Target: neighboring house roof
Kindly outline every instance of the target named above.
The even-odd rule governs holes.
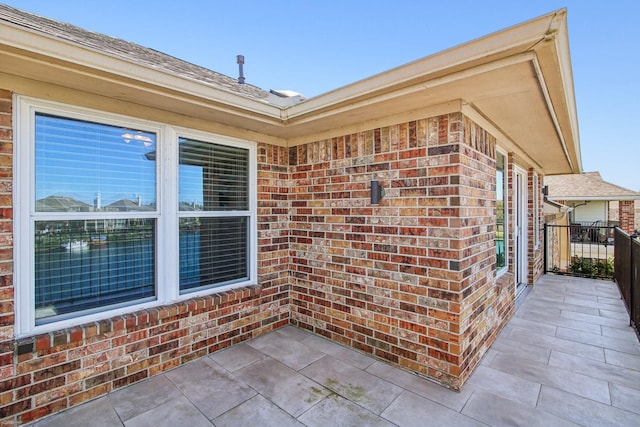
[[[567,28],[567,10],[562,9],[393,69],[293,105],[278,107],[266,102],[260,89],[238,84],[233,79],[149,49],[0,5],[0,67],[4,88],[19,94],[38,94],[45,90],[50,99],[120,113],[124,104],[138,109],[127,108],[128,113],[162,120],[162,116],[196,123],[201,128],[234,137],[289,147],[410,121],[452,113],[462,113],[494,136],[502,148],[547,175],[582,172],[576,104]]]
[[[136,210],[140,211],[153,210],[153,207],[143,205],[141,206],[136,202],[129,199],[122,199],[108,205],[104,207],[104,210],[119,210],[132,211]]]
[[[88,204],[69,197],[52,195],[42,199],[36,200],[36,211],[58,212],[81,211],[87,211],[93,208],[92,206]]]
[[[590,172],[581,174],[572,174],[549,176],[545,176],[544,182],[548,187],[548,197],[552,199],[565,201],[576,200],[636,200],[640,199],[640,193],[610,183],[603,180],[599,172]]]
[[[182,211],[193,211],[197,210],[195,205],[195,201],[194,203],[180,202],[179,205],[179,210]]]

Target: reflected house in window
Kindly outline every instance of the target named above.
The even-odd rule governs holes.
[[[143,211],[153,211],[155,207],[148,205],[143,205],[142,202],[141,197],[137,196],[135,200],[127,199],[121,199],[106,206],[104,208],[105,211],[118,211],[122,212]]]
[[[138,195],[135,200],[127,199],[121,199],[106,206],[102,209],[107,212],[125,212],[148,211],[154,211],[154,206],[142,205],[141,199]],[[116,219],[110,220],[111,230],[125,229],[135,227],[140,221],[133,218],[127,218],[123,219]]]
[[[42,199],[36,200],[36,211],[43,212],[89,212],[95,210],[92,205],[77,200],[70,197],[53,195]]]

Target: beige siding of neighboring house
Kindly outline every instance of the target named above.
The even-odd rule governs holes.
[[[592,223],[598,221],[607,221],[608,217],[608,210],[609,202],[605,201],[593,200],[595,201],[590,201],[586,204],[582,201],[573,202],[573,201],[567,203],[568,206],[575,207],[571,214],[571,222],[587,222]]]
[[[570,238],[570,233],[568,232],[569,220],[568,216],[562,216],[551,219],[547,224],[549,224],[547,241],[549,245],[547,249],[549,259],[543,261],[547,262],[547,267],[551,272],[560,270],[565,271],[568,267],[571,261]]]

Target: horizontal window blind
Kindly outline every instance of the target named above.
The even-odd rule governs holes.
[[[118,220],[124,223],[95,227],[95,221],[36,221],[36,229],[42,230],[50,227],[52,231],[47,233],[37,232],[35,238],[35,304],[37,324],[47,323],[74,312],[84,311],[111,305],[125,303],[155,296],[155,219],[137,219],[133,220]]]
[[[205,287],[228,284],[248,279],[248,216],[224,216],[224,212],[233,211],[247,211],[249,207],[249,154],[247,149],[182,138],[179,140],[180,154],[179,187],[180,211],[197,210],[203,212],[197,217],[180,217],[180,291],[186,291]]]
[[[179,250],[180,266],[180,291],[210,286],[228,284],[249,279],[248,262],[248,217],[216,217],[180,218],[180,246]]]
[[[180,156],[179,183],[179,207],[181,211],[191,210],[214,211],[249,210],[249,154],[247,149],[181,138],[179,142]]]
[[[156,188],[156,158],[147,155],[154,152],[156,147],[156,134],[147,132],[37,113],[35,119],[35,203],[36,211],[43,212],[76,211],[134,211],[155,210]]]
[[[156,293],[156,165],[155,156],[146,156],[156,150],[156,134],[148,132],[44,114],[35,113],[35,160],[34,283],[35,312],[36,324],[48,323],[81,312],[85,313],[111,306],[136,302],[154,297]],[[117,212],[147,212],[150,218],[109,216]],[[52,219],[47,215],[56,212],[76,212],[69,220]],[[91,213],[92,217],[82,218],[84,213]],[[94,213],[100,213],[98,220]]]

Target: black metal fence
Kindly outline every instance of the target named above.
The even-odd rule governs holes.
[[[607,222],[597,221],[592,223],[573,223],[569,225],[563,225],[545,224],[545,273],[562,274],[583,277],[614,280],[614,260],[615,256],[614,237],[614,227]]]
[[[640,240],[629,235],[619,228],[615,228],[615,250],[616,254],[615,261],[615,278],[630,316],[630,325],[634,327],[640,339],[640,277],[639,273],[640,265]]]

